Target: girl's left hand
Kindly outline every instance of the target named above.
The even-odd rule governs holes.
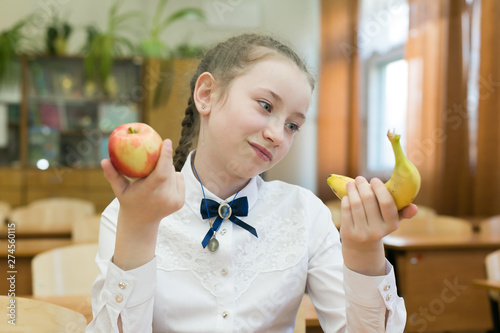
[[[411,218],[417,213],[418,209],[416,205],[412,204],[398,211],[392,196],[382,181],[374,177],[369,184],[366,179],[360,176],[353,182],[347,184],[347,196],[342,199],[341,208],[341,226],[340,233],[342,241],[342,248],[345,266],[352,270],[365,275],[385,275],[385,253],[382,238],[394,231],[398,228],[401,220]]]

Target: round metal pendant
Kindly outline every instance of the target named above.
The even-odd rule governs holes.
[[[218,213],[219,215],[222,219],[231,217],[232,211],[232,210],[229,204],[225,203],[223,203],[219,206]]]
[[[218,240],[214,237],[212,238],[211,238],[207,245],[208,250],[212,252],[216,252],[219,247],[219,243]]]

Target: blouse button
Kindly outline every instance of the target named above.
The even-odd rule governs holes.
[[[385,291],[387,291],[391,288],[390,285],[385,285],[383,289]]]
[[[227,276],[228,274],[228,270],[226,268],[222,268],[221,271],[221,275],[223,276]]]
[[[226,229],[222,229],[220,233],[221,235],[225,235],[227,231]]]
[[[117,303],[121,303],[123,300],[123,299],[122,295],[119,294],[115,296],[115,300]]]
[[[222,316],[223,318],[227,318],[228,314],[227,310],[226,312],[225,310],[223,313],[222,311]]]
[[[123,290],[126,289],[127,284],[124,282],[120,282],[118,285],[119,288]]]
[[[388,294],[386,297],[386,301],[389,301],[391,298],[392,297],[391,294]]]

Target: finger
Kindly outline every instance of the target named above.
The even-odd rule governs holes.
[[[347,228],[350,232],[354,227],[354,222],[352,218],[351,209],[349,202],[349,200],[347,196],[346,196],[341,199],[341,228],[344,232]]]
[[[383,219],[386,223],[393,225],[399,223],[399,217],[396,204],[391,194],[385,185],[381,180],[377,178],[373,178],[370,182],[372,188],[378,201],[378,204],[380,208],[380,212]]]
[[[367,218],[367,223],[370,221],[378,221],[382,220],[378,201],[374,192],[371,186],[364,177],[358,176],[355,181],[361,200],[364,207],[364,211]]]
[[[123,193],[125,189],[129,184],[129,182],[123,175],[119,174],[117,170],[114,167],[109,159],[104,159],[100,162],[103,169],[105,177],[110,184],[115,196],[119,197]]]
[[[155,178],[159,177],[162,179],[166,179],[170,173],[176,172],[173,166],[173,153],[172,142],[169,138],[163,141],[159,158],[155,167],[151,175]]]
[[[367,224],[367,218],[363,204],[355,182],[349,182],[346,186],[350,207],[350,210],[352,215],[352,219],[355,225],[360,225]]]
[[[399,210],[399,215],[400,219],[409,219],[413,217],[418,213],[418,209],[417,205],[413,204],[408,205],[410,206],[404,207],[400,212]]]

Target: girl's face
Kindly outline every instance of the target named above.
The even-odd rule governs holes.
[[[287,153],[299,128],[304,124],[312,93],[312,88],[305,73],[290,60],[282,56],[274,55],[264,58],[232,81],[225,96],[214,101],[204,129],[203,137],[205,142],[204,148],[211,150],[207,156],[212,156],[210,163],[215,163],[215,167],[223,168],[228,176],[246,179],[261,173],[269,169],[281,160]]]

